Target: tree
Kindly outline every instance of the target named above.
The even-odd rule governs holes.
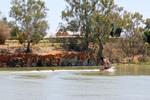
[[[146,27],[145,28],[150,30],[150,19],[148,18],[147,18],[145,23]]]
[[[10,30],[11,30],[7,24],[0,20],[0,44],[5,44],[6,39],[8,39],[10,34]]]
[[[18,38],[22,31],[21,30],[19,27],[20,26],[17,26],[16,22],[12,21],[11,21],[9,22],[8,23],[9,27],[13,28],[12,29],[10,33],[10,39],[12,39],[13,40]]]
[[[113,12],[110,14],[111,22],[112,30],[110,34],[112,37],[120,37],[122,30],[123,26],[122,21],[122,17],[120,13],[124,10],[122,9],[124,8],[120,7],[116,9],[119,9],[115,12]]]
[[[125,41],[122,44],[123,51],[125,51],[125,53],[129,56],[131,56],[132,53],[133,57],[134,57],[135,54],[141,53],[145,54],[143,53],[144,51],[143,47],[144,49],[144,47],[142,35],[140,27],[140,25],[144,22],[142,18],[143,18],[143,16],[137,12],[135,13],[134,14],[129,12],[125,11],[123,15],[124,33],[125,37],[123,41]]]
[[[95,0],[65,0],[68,5],[67,5],[65,10],[63,11],[62,12],[62,19],[67,22],[67,26],[65,27],[70,28],[66,30],[73,30],[73,31],[77,30],[79,31],[84,35],[85,39],[85,50],[89,51],[88,50],[89,42],[90,35],[92,32],[92,27],[91,23],[92,25],[93,12],[95,9],[95,5],[97,1]]]
[[[98,55],[100,59],[102,65],[105,64],[103,54],[103,46],[105,38],[108,38],[110,33],[112,29],[112,25],[111,24],[113,21],[111,16],[116,10],[116,14],[118,11],[122,11],[119,9],[123,9],[118,7],[116,7],[118,6],[114,4],[114,0],[96,0],[97,2],[97,6],[96,4],[95,9],[93,21],[93,29],[94,27],[93,33],[97,35],[96,36],[98,40],[99,50]]]
[[[144,33],[144,37],[146,41],[146,42],[150,43],[150,19],[148,18],[147,17],[145,24],[146,25]]]
[[[40,40],[44,39],[43,38],[42,34],[35,34],[32,36],[32,40],[34,44],[37,44]]]
[[[145,42],[146,42],[150,43],[150,30],[145,30],[144,33]]]
[[[5,41],[9,38],[11,29],[8,25],[7,20],[7,18],[6,17],[2,17],[0,20],[0,44],[5,44]],[[2,13],[0,10],[0,17]]]
[[[11,10],[10,13],[10,17],[14,18],[18,25],[19,26],[20,26],[23,31],[27,33],[28,40],[27,38],[28,43],[27,48],[27,52],[30,52],[30,48],[31,36],[32,34],[43,33],[45,34],[46,32],[47,27],[48,29],[48,24],[46,20],[45,22],[45,19],[47,15],[47,10],[48,10],[45,5],[45,2],[40,0],[12,0],[11,4],[12,4]]]

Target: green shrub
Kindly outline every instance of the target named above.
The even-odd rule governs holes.
[[[25,41],[25,36],[24,38],[23,34],[20,34],[18,38],[20,44],[23,44]]]
[[[41,40],[43,39],[43,35],[41,34],[33,34],[32,38],[32,42],[35,44],[36,44]]]
[[[76,39],[71,39],[70,38],[69,42],[68,46],[69,44],[69,49],[71,49],[75,51],[82,52],[86,51],[86,46],[85,48],[86,44],[85,46],[85,41]]]

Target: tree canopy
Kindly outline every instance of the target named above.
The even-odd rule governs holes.
[[[95,11],[95,7],[97,2],[97,0],[65,0],[68,5],[67,5],[65,10],[63,11],[62,12],[62,19],[66,21],[67,22],[67,26],[65,27],[69,28],[68,30],[76,29],[74,31],[78,30],[79,31],[85,36],[85,49],[88,49],[89,41],[90,36],[92,32],[92,19],[94,15],[93,12]]]
[[[48,24],[46,20],[48,8],[45,6],[45,2],[40,0],[12,0],[11,3],[12,5],[10,13],[10,17],[14,18],[18,25],[19,26],[20,26],[23,31],[27,33],[28,38],[28,42],[27,51],[28,52],[30,51],[30,47],[31,35],[34,34],[42,33],[45,34],[48,27]]]

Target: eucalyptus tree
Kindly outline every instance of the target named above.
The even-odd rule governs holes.
[[[28,39],[27,39],[28,41],[27,52],[30,52],[30,47],[31,35],[39,33],[43,33],[45,34],[47,27],[48,29],[48,24],[46,20],[47,14],[48,9],[47,8],[45,5],[45,2],[40,0],[12,0],[11,3],[12,5],[10,13],[10,17],[14,18],[18,25],[19,26],[20,26],[23,31],[27,33]]]
[[[130,54],[133,54],[134,57],[134,53],[139,51],[143,51],[144,44],[143,43],[142,33],[140,31],[140,27],[142,24],[143,22],[144,24],[143,16],[139,13],[135,12],[137,13],[132,13],[125,11],[123,15],[124,32],[126,39],[125,37],[125,41],[124,46],[123,45],[125,51],[128,56],[130,56]]]
[[[105,64],[103,56],[103,47],[104,41],[107,36],[107,39],[109,35],[112,30],[112,25],[111,25],[114,21],[112,17],[112,16],[115,12],[116,14],[120,12],[120,10],[121,12],[123,8],[117,6],[114,2],[114,0],[96,0],[96,4],[95,9],[93,21],[93,33],[96,34],[98,40],[99,50],[98,55],[100,59],[101,63],[101,64]]]
[[[9,38],[11,29],[8,24],[6,18],[7,17],[2,17],[2,13],[0,10],[0,44],[5,44],[5,41]]]
[[[0,21],[0,44],[5,44],[5,41],[9,38],[11,29],[8,25],[9,24],[4,23],[1,19]]]
[[[145,24],[147,26],[144,28],[150,30],[150,18],[147,18]]]
[[[111,18],[111,22],[112,30],[110,34],[112,37],[120,37],[121,36],[122,28],[123,30],[122,18],[122,14],[123,8],[121,7],[117,9],[119,10],[116,12],[111,13],[110,18]]]
[[[87,51],[89,44],[89,39],[93,29],[92,26],[93,13],[95,10],[95,6],[97,1],[95,0],[65,0],[67,4],[66,8],[63,12],[62,10],[62,19],[67,22],[67,28],[70,28],[67,30],[79,31],[84,35],[85,39],[85,48]]]
[[[147,18],[145,24],[146,26],[145,27],[144,34],[144,38],[146,42],[150,43],[150,18]]]

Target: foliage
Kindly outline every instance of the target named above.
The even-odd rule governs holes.
[[[112,30],[110,34],[112,37],[120,37],[122,30],[123,26],[122,21],[123,21],[122,16],[120,13],[124,10],[123,9],[122,7],[118,8],[117,7],[117,12],[112,12],[110,13],[111,23]]]
[[[41,34],[33,34],[32,38],[32,42],[35,44],[36,44],[41,40],[43,39],[43,35]]]
[[[117,5],[115,5],[114,0],[101,0],[99,1],[97,0],[96,6],[95,7],[94,18],[92,19],[93,23],[93,29],[94,27],[93,33],[97,35],[96,36],[98,41],[99,48],[98,57],[100,58],[101,62],[101,64],[105,64],[103,57],[103,50],[104,40],[109,37],[109,33],[112,31],[112,27],[111,25],[114,20],[113,19],[112,14],[113,14],[115,13],[113,12],[118,13],[123,10],[122,9],[122,8],[117,7]]]
[[[145,23],[146,27],[144,28],[149,29],[150,29],[150,19],[148,18],[147,18]]]
[[[144,42],[142,36],[142,35],[141,31],[142,32],[140,28],[140,25],[144,22],[143,20],[143,16],[141,14],[137,13],[137,12],[133,14],[129,12],[125,11],[123,15],[124,36],[125,38],[121,40],[123,51],[129,56],[133,56],[134,58],[134,55],[141,54],[145,54],[146,51],[144,45],[145,47]]]
[[[8,39],[10,34],[10,30],[11,30],[7,24],[0,20],[0,44],[5,44],[6,39]]]
[[[122,28],[118,27],[120,28],[117,28],[114,32],[114,28],[112,28],[112,30],[110,34],[112,37],[120,37],[121,36]]]
[[[147,62],[148,61],[148,57],[145,55],[146,56],[141,55],[138,59],[139,62]]]
[[[31,35],[37,33],[41,33],[45,34],[48,27],[47,21],[45,21],[45,19],[47,15],[47,10],[48,10],[45,6],[45,2],[44,2],[40,0],[12,0],[11,4],[12,4],[11,10],[10,13],[10,17],[14,18],[18,25],[19,26],[21,27],[23,31],[27,33],[28,39],[27,38],[28,42],[27,51],[28,52],[30,51],[29,47],[30,48]]]
[[[69,39],[67,43],[64,44],[64,46],[68,48],[65,49],[73,50],[79,52],[84,52],[86,48],[84,44],[86,43],[82,43],[85,41],[81,41],[77,39]]]
[[[67,9],[62,12],[62,19],[64,19],[69,27],[70,29],[70,25],[72,30],[72,27],[81,31],[82,34],[84,34],[84,41],[86,42],[83,42],[87,50],[88,46],[89,48],[90,38],[92,36],[96,36],[97,41],[98,39],[99,50],[99,54],[98,54],[102,61],[103,59],[103,54],[102,56],[103,48],[103,43],[109,36],[109,34],[112,29],[111,24],[111,20],[114,24],[115,22],[115,26],[119,26],[116,21],[118,19],[116,18],[115,20],[115,14],[119,16],[118,12],[122,11],[122,8],[116,7],[118,6],[114,4],[114,0],[77,0],[64,0],[66,1],[68,5],[66,8]],[[75,26],[81,26],[79,27],[75,28],[77,27]],[[95,35],[91,34],[94,33]]]
[[[150,43],[150,30],[145,30],[144,33],[144,38],[145,42],[146,42]]]
[[[22,44],[25,42],[25,38],[24,38],[23,34],[20,34],[18,37],[19,43]]]
[[[17,40],[20,33],[21,33],[21,29],[20,31],[19,26],[17,26],[15,22],[12,21],[8,23],[10,25],[8,26],[12,28],[12,29],[10,33],[10,39],[15,40]]]
[[[67,5],[65,10],[63,11],[62,12],[62,19],[66,21],[67,22],[66,29],[66,30],[75,31],[79,31],[83,34],[85,38],[83,39],[85,39],[83,43],[85,43],[86,51],[88,51],[89,42],[89,38],[92,32],[92,27],[91,23],[92,25],[93,12],[95,9],[95,5],[97,1],[89,0],[65,0],[68,5]]]

